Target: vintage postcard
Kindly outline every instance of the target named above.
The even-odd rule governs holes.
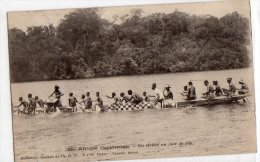
[[[252,42],[251,37],[250,10],[250,2],[246,0],[192,3],[179,3],[155,5],[131,6],[53,10],[8,12],[8,32],[13,120],[14,150],[16,162],[47,162],[51,161],[60,162],[76,162],[114,160],[145,159],[213,155],[252,153],[256,153],[256,137]]]

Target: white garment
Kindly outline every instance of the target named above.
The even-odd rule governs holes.
[[[163,99],[164,97],[163,92],[160,90],[156,88],[155,90],[154,90],[156,95],[160,95],[159,96],[159,99]],[[156,96],[156,97],[157,97],[158,96]]]

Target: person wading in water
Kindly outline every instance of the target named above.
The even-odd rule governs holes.
[[[65,95],[60,91],[60,87],[57,85],[55,85],[54,90],[54,92],[48,97],[52,97],[54,94],[56,99],[57,99],[54,103],[54,107],[55,111],[54,109],[55,113],[57,111],[57,107],[62,107],[61,98],[61,96]]]

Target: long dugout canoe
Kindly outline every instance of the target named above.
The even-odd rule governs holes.
[[[193,100],[188,100],[190,101],[186,100],[178,101],[176,103],[176,107],[185,107],[190,105],[195,106],[203,106],[214,105],[225,104],[235,102],[243,99],[251,95],[234,95],[236,96],[232,96],[232,98],[228,98],[227,96],[221,96],[210,99],[202,98],[197,99]]]
[[[188,101],[189,100],[178,100],[180,101],[172,100],[166,100],[165,99],[163,108],[174,108],[192,106],[204,106],[213,105],[226,104],[232,102],[239,101],[251,95],[235,95],[237,96],[233,96],[231,99],[226,96],[214,97],[216,98],[210,99],[201,98],[197,99]],[[139,104],[128,103],[124,103],[119,105],[114,105],[106,106],[104,107],[104,111],[133,111],[146,109],[161,108],[159,105],[154,105],[154,102],[152,101],[148,102],[143,102]],[[59,109],[63,112],[71,112],[72,108],[70,107],[60,107]]]
[[[201,98],[193,100],[187,101],[189,100],[182,100],[178,101],[174,100],[166,100],[165,99],[163,108],[174,108],[192,106],[203,106],[214,105],[225,104],[238,101],[250,96],[251,95],[236,95],[235,97],[234,95],[231,99],[226,96],[222,96],[216,97],[212,99]],[[134,110],[151,109],[156,107],[159,108],[161,107],[158,105],[154,105],[153,102],[142,102],[144,103],[137,104],[137,105],[129,103],[127,103],[120,105],[115,105],[110,107],[110,110],[114,110],[119,111],[123,110],[128,111]]]

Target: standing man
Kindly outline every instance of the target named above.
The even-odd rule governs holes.
[[[29,93],[28,96],[29,105],[29,109],[28,114],[31,112],[35,114],[36,104],[36,102],[34,98],[33,98],[31,93]]]
[[[60,87],[57,85],[55,85],[54,90],[54,92],[48,97],[53,97],[51,96],[55,95],[55,97],[57,100],[54,104],[54,108],[56,113],[57,108],[56,110],[57,107],[62,107],[61,98],[61,96],[65,95],[60,91]]]
[[[96,103],[94,108],[95,109],[94,111],[96,111],[96,106],[99,106],[100,107],[100,111],[103,112],[105,111],[105,109],[103,104],[103,101],[102,99],[99,92],[96,92],[96,96],[97,98],[96,101],[98,102]],[[92,110],[93,111],[93,110]]]
[[[155,105],[159,103],[162,104],[160,105],[162,109],[163,107],[164,96],[162,92],[162,91],[158,89],[156,83],[153,83],[152,86],[152,90],[154,90],[156,98],[155,99],[154,103]]]
[[[69,94],[69,98],[68,99],[70,108],[71,106],[72,108],[72,112],[73,112],[77,111],[77,107],[76,103],[78,103],[77,99],[75,98],[77,97],[74,97],[72,92],[70,93]]]

